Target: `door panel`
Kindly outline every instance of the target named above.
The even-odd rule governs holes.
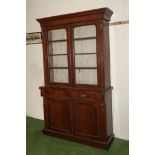
[[[49,111],[49,120],[50,128],[54,129],[54,130],[66,132],[70,132],[72,131],[71,126],[71,113],[70,100],[62,97],[61,98],[53,97],[48,99]]]
[[[83,22],[84,25],[78,26],[78,25],[74,27],[73,28],[74,52],[74,60],[75,60],[74,64],[75,82],[76,86],[85,85],[85,84],[90,86],[91,85],[96,86],[98,85],[97,72],[97,48],[96,43],[97,45],[96,30],[96,25],[91,23],[89,25],[85,25]]]
[[[68,83],[68,69],[50,69],[50,80],[57,83]]]
[[[73,108],[74,114],[73,112],[74,127],[74,131],[76,135],[87,137],[93,138],[97,138],[98,134],[98,116],[97,103],[94,101],[87,100],[83,100],[77,99],[78,100],[74,100],[73,103],[74,107],[73,105],[74,110]]]
[[[97,85],[97,70],[95,69],[75,69],[76,79],[76,83],[79,84],[84,84]]]
[[[69,62],[68,57],[69,59],[67,46],[68,42],[67,37],[67,32],[66,28],[57,28],[59,29],[48,30],[48,42],[47,40],[48,46],[48,63],[49,79],[49,83],[60,84],[68,84],[69,82],[69,72],[68,67],[69,69],[68,60]]]

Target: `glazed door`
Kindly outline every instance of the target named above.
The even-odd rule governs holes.
[[[53,27],[53,29],[51,29],[47,30],[47,54],[48,60],[47,58],[48,64],[47,62],[48,76],[48,83],[54,85],[61,86],[65,85],[63,86],[69,85],[70,81],[69,74],[69,70],[70,66],[69,62],[68,41],[68,31],[67,26],[63,26],[61,27]]]
[[[49,127],[54,130],[57,131],[64,132],[68,132],[68,133],[72,132],[71,123],[71,106],[70,99],[67,99],[63,97],[52,97],[48,98],[48,106],[49,112],[48,110],[49,116]]]
[[[74,68],[75,82],[75,86],[78,87],[87,87],[96,88],[99,86],[98,71],[98,52],[97,48],[98,44],[97,36],[98,38],[97,31],[97,27],[95,23],[89,22],[80,23],[74,24],[72,28],[73,36],[73,43],[74,51],[73,49],[74,63]]]
[[[84,99],[74,99],[73,102],[73,112],[74,130],[74,134],[78,136],[82,136],[84,137],[97,139],[98,137],[98,124],[99,124],[98,120],[99,114],[97,106],[97,102],[95,101]]]

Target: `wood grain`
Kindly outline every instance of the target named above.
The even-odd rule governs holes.
[[[45,18],[41,19],[37,19],[41,26],[42,30],[42,37],[44,68],[44,76],[45,82],[44,86],[40,87],[41,95],[44,100],[44,113],[45,127],[43,131],[44,134],[50,135],[63,138],[68,140],[72,140],[84,144],[105,149],[109,147],[112,141],[113,137],[112,112],[111,88],[110,75],[110,68],[109,27],[109,23],[111,16],[113,12],[107,8],[98,9],[63,15]],[[63,68],[68,69],[68,83],[55,83],[50,81],[49,63],[50,59],[48,59],[49,55],[48,42],[48,31],[50,30],[61,29],[66,27],[67,37],[67,44],[68,68],[64,66],[60,67],[56,67],[50,66],[52,68],[62,69]],[[96,67],[75,67],[75,62],[74,33],[73,31],[74,27],[86,26],[91,25],[96,26],[96,47],[95,45],[96,53],[96,59],[97,63]],[[97,69],[97,84],[78,84],[76,81],[76,69],[84,70],[85,69]],[[125,22],[116,22],[112,25],[125,24]],[[88,77],[92,79],[94,75]],[[88,39],[94,39],[94,35],[93,38],[85,38]],[[83,39],[84,38],[80,38],[79,41]],[[58,75],[61,77],[62,75]]]

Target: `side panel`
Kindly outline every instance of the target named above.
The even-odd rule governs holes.
[[[106,93],[105,94],[106,111],[106,117],[107,131],[107,136],[111,136],[112,133],[113,135],[113,127],[112,112],[112,98],[111,93],[113,92],[109,91]]]
[[[110,72],[110,51],[109,36],[109,23],[105,21],[103,23],[103,31],[104,37],[103,41],[104,47],[104,71],[105,85],[105,89],[107,89],[111,87]]]

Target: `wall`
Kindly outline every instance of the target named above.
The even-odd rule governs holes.
[[[111,80],[113,88],[114,86],[112,100],[113,98],[113,119],[114,133],[116,137],[124,139],[128,139],[129,135],[128,131],[129,125],[128,126],[129,121],[128,104],[129,100],[128,95],[128,24],[123,25],[110,26],[110,39],[111,61]],[[27,0],[27,27],[26,29],[27,33],[41,31],[39,23],[34,19],[38,18],[69,13],[87,10],[104,7],[109,7],[114,13],[111,20],[112,21],[128,20],[128,0],[94,0],[59,0],[61,1],[55,0]],[[43,73],[43,67],[42,48],[41,44],[27,45],[27,69],[26,67],[27,75],[27,107],[26,111],[28,116],[34,117],[36,118],[43,119],[43,111],[42,98],[40,97],[40,93],[38,87],[44,84]]]

